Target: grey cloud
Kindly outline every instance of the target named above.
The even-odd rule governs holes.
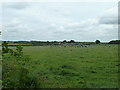
[[[21,2],[17,3],[13,2],[15,3],[4,3],[3,6],[5,8],[18,9],[16,10],[24,9],[28,7],[28,4],[27,3],[23,3]]]
[[[102,24],[118,24],[118,12],[119,14],[118,7],[116,6],[112,8],[111,8],[102,14],[99,18],[99,23]]]
[[[99,21],[100,24],[118,24],[118,17],[117,16],[115,17],[109,17],[109,14],[108,17],[101,17]]]

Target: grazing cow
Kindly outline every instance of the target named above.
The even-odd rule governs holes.
[[[83,47],[83,45],[80,46]]]
[[[88,47],[88,45],[85,45],[85,47]]]
[[[78,45],[78,46],[75,47],[82,47]]]
[[[66,47],[65,45],[64,47]]]

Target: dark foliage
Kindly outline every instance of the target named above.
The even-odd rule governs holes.
[[[96,40],[95,42],[96,44],[100,44],[101,43],[100,40]]]
[[[120,44],[120,40],[113,40],[108,43],[110,44]]]

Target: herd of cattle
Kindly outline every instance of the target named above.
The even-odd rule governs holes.
[[[86,44],[83,44],[79,45],[47,45],[50,47],[66,47],[64,48],[69,47],[78,47],[76,48],[81,47],[86,47],[86,48],[91,46],[93,45],[88,44],[90,45]],[[104,45],[104,46],[111,47],[111,45],[105,44]],[[98,45],[100,45],[99,43]]]
[[[89,47],[91,45],[50,45],[50,47]]]

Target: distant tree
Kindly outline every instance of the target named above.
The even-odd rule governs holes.
[[[50,43],[49,41],[46,42],[48,46]]]
[[[47,43],[50,43],[48,40]]]
[[[74,40],[70,40],[70,43],[74,43],[75,41]]]
[[[101,43],[100,40],[96,40],[95,42],[96,44],[100,44]]]
[[[53,41],[53,43],[57,43],[57,41]]]
[[[68,41],[64,40],[63,39],[63,43],[66,43]]]
[[[47,43],[50,43],[48,40]]]
[[[120,40],[113,40],[108,43],[109,44],[120,44]]]

